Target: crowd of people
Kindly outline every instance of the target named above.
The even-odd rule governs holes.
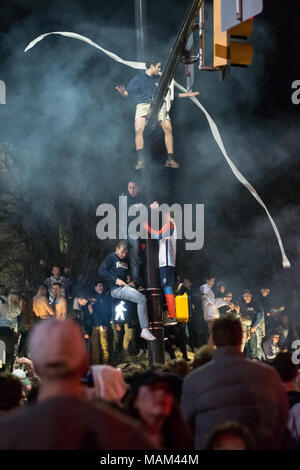
[[[0,448],[8,450],[61,450],[65,449],[96,450],[183,450],[202,449],[219,450],[294,449],[299,447],[299,417],[300,393],[297,389],[298,370],[289,353],[280,353],[270,365],[247,359],[241,351],[243,333],[240,319],[230,316],[214,321],[211,332],[212,344],[203,346],[196,353],[192,364],[178,358],[166,364],[155,364],[149,367],[142,363],[124,363],[116,367],[106,364],[90,365],[87,347],[79,323],[71,319],[61,320],[54,318],[36,322],[30,334],[28,348],[31,359],[25,358],[19,359],[21,365],[11,373],[0,373]]]
[[[49,268],[41,261],[41,284],[33,294],[8,291],[0,285],[0,449],[122,449],[165,450],[186,449],[300,449],[300,382],[298,370],[297,339],[299,335],[295,327],[295,312],[289,311],[287,299],[277,300],[269,285],[263,284],[256,290],[246,288],[237,293],[226,281],[217,281],[213,274],[207,274],[202,280],[192,281],[185,275],[176,276],[176,228],[172,212],[167,212],[158,231],[145,222],[145,229],[158,240],[158,264],[164,301],[161,318],[164,328],[165,363],[148,365],[148,352],[153,341],[157,341],[147,307],[141,243],[129,234],[128,239],[117,242],[115,250],[104,257],[92,281],[84,285],[81,276],[74,276],[70,267],[53,266]],[[139,188],[135,182],[129,182],[127,195],[131,203],[138,202]],[[184,299],[188,315],[181,315],[179,299]]]
[[[116,251],[103,260],[91,286],[79,286],[68,267],[63,272],[55,265],[33,297],[14,292],[7,293],[2,285],[0,295],[0,345],[2,370],[0,374],[0,421],[1,449],[188,449],[292,449],[300,446],[300,383],[297,365],[292,362],[293,343],[297,338],[292,316],[286,311],[285,304],[276,302],[269,287],[262,286],[257,296],[248,289],[243,291],[239,299],[235,299],[224,281],[215,284],[215,277],[208,276],[195,287],[187,277],[178,276],[174,289],[175,296],[188,295],[189,321],[183,322],[170,317],[166,301],[165,316],[165,364],[153,364],[150,368],[147,362],[148,338],[141,335],[144,327],[151,334],[142,290],[136,287],[126,266],[128,245],[122,241],[117,244]],[[125,287],[137,293],[129,296],[111,292]]]
[[[28,357],[28,338],[30,330],[37,320],[43,320],[53,317],[60,319],[72,318],[81,326],[92,364],[104,363],[113,365],[127,361],[131,357],[145,358],[147,350],[147,340],[153,340],[154,337],[149,330],[149,322],[146,305],[146,299],[141,290],[135,288],[126,263],[126,242],[119,242],[115,252],[106,258],[120,264],[120,252],[123,257],[122,266],[118,268],[123,281],[116,277],[109,281],[116,290],[111,291],[111,287],[107,280],[111,274],[107,273],[107,260],[103,261],[95,278],[90,286],[77,286],[67,270],[69,276],[62,275],[59,266],[53,266],[51,273],[39,287],[32,299],[27,296],[12,291],[6,296],[1,286],[0,305],[0,339],[4,345],[1,350],[5,356],[0,359],[10,371],[16,357]],[[175,296],[187,294],[189,315],[186,322],[177,321],[175,317],[170,318],[167,301],[164,310],[165,349],[167,359],[173,359],[180,354],[186,361],[190,360],[197,349],[207,343],[212,344],[211,331],[215,320],[230,315],[241,320],[243,336],[241,349],[248,358],[266,362],[273,361],[280,352],[293,352],[293,343],[298,337],[293,316],[286,311],[285,303],[278,304],[273,298],[269,287],[263,286],[256,297],[250,290],[244,290],[239,298],[235,299],[222,280],[215,285],[215,277],[210,277],[194,289],[188,277],[178,278],[175,288]],[[174,307],[172,302],[172,313],[174,316]],[[121,286],[115,285],[117,279]]]
[[[275,299],[272,295],[270,287],[263,284],[257,292],[247,289],[242,291],[239,297],[233,300],[233,294],[227,286],[226,282],[220,281],[215,285],[215,277],[208,277],[200,289],[202,299],[203,315],[209,331],[210,331],[215,319],[229,315],[240,319],[242,325],[243,335],[242,345],[241,349],[248,358],[266,362],[273,361],[280,351],[285,352],[293,352],[293,343],[299,337],[295,327],[295,319],[293,314],[287,310],[285,301]]]

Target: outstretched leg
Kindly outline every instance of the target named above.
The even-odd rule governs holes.
[[[164,120],[166,121],[160,121],[161,126],[164,132],[165,140],[165,144],[168,155],[171,154],[173,155],[173,135],[171,121],[168,119]]]
[[[175,298],[174,294],[173,287],[169,286],[164,286],[163,288],[167,304],[168,312],[170,320],[171,319],[176,319],[176,313]]]
[[[173,138],[173,134],[171,122],[168,118],[164,121],[160,121],[161,126],[163,130],[165,138],[165,144],[168,156],[168,159],[165,164],[170,167],[177,168],[179,167],[179,164],[175,161],[174,157]]]
[[[144,150],[144,139],[143,135],[146,123],[146,118],[144,117],[139,117],[135,119],[135,140],[137,155],[137,160],[136,169],[140,169],[144,167],[145,163]]]
[[[138,291],[130,286],[126,285],[126,286],[115,289],[111,291],[111,297],[123,300],[127,300],[137,304],[137,312],[140,326],[142,330],[141,335],[144,339],[150,340],[154,340],[156,339],[151,333],[148,328],[149,324],[147,309],[147,304],[146,297]]]

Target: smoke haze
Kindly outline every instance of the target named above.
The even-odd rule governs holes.
[[[114,202],[126,187],[135,163],[134,128],[134,102],[123,98],[114,90],[117,84],[127,84],[136,72],[114,61],[85,43],[64,37],[50,36],[25,54],[24,50],[30,41],[41,34],[52,31],[72,31],[83,35],[127,60],[136,60],[133,1],[29,1],[2,1],[1,11],[4,27],[0,36],[1,78],[7,85],[7,104],[0,107],[1,141],[13,143],[13,153],[22,169],[23,185],[30,188],[32,213],[50,222],[56,219],[56,213],[49,201],[55,195],[63,200],[95,212],[98,205],[104,202]],[[196,72],[193,89],[200,91],[200,101],[216,121],[229,156],[262,197],[277,223],[292,263],[297,263],[297,236],[299,216],[297,188],[299,181],[299,109],[291,103],[291,81],[300,78],[290,53],[286,54],[284,68],[279,55],[283,48],[278,31],[287,20],[286,16],[276,16],[269,1],[265,1],[264,13],[255,19],[253,35],[254,55],[253,65],[246,69],[232,68],[230,76],[220,83],[218,73]],[[205,203],[205,247],[201,253],[179,253],[180,271],[189,272],[198,279],[211,269],[220,276],[229,276],[238,287],[246,282],[253,283],[253,276],[266,279],[273,270],[280,276],[291,276],[283,273],[277,242],[264,212],[244,187],[236,180],[213,139],[205,117],[189,100],[175,99],[171,113],[175,139],[175,150],[182,168],[173,172],[162,166],[165,159],[162,133],[158,127],[152,137],[157,149],[153,174],[153,192],[158,198],[168,196],[170,202]],[[183,18],[188,1],[166,0],[162,2],[148,2],[147,30],[149,50],[165,63]],[[290,22],[288,43],[295,41],[299,34]],[[180,64],[175,79],[185,85],[184,66]]]

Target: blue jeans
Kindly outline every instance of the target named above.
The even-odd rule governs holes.
[[[148,318],[147,307],[146,297],[138,291],[130,286],[126,285],[126,286],[116,288],[111,291],[111,297],[122,300],[127,300],[137,304],[137,312],[141,329],[148,328],[149,324]]]

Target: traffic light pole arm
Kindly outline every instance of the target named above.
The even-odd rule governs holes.
[[[193,0],[186,14],[186,16],[177,36],[173,47],[170,53],[166,64],[163,70],[162,75],[151,104],[149,116],[147,122],[147,126],[150,131],[154,129],[156,122],[158,113],[162,106],[172,80],[179,62],[182,56],[185,45],[192,30],[194,21],[201,7],[204,0]]]

